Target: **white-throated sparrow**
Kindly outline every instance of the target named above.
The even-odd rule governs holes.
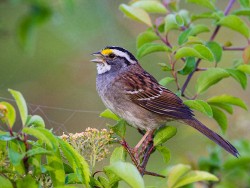
[[[156,129],[167,122],[174,120],[182,122],[196,129],[230,153],[237,157],[239,154],[236,148],[216,133],[208,128],[195,118],[192,112],[182,101],[178,96],[166,88],[158,84],[157,80],[142,68],[135,57],[128,51],[120,47],[112,46],[108,46],[100,51],[92,54],[97,58],[91,61],[97,63],[97,75],[96,84],[98,93],[106,107],[127,121],[131,125],[142,130],[146,130],[147,132],[139,143],[136,148],[140,146],[144,139]]]

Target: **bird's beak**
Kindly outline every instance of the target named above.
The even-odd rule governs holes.
[[[96,58],[91,60],[91,62],[98,63],[104,63],[104,56],[100,53],[102,52],[97,52],[90,54],[96,57]]]

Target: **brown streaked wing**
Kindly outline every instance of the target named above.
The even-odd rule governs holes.
[[[185,105],[184,105],[182,101],[179,97],[169,90],[158,84],[155,78],[153,78],[149,73],[144,72],[140,74],[136,73],[134,74],[130,73],[123,77],[127,82],[126,92],[129,97],[132,101],[145,109],[160,115],[164,115],[170,118],[177,119],[190,119],[193,115],[192,111]]]

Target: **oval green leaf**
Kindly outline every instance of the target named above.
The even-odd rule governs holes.
[[[194,49],[204,58],[201,58],[209,61],[212,62],[214,61],[214,57],[212,52],[209,48],[204,45],[200,44],[196,44],[195,46],[194,44]]]
[[[112,171],[115,175],[119,177],[123,180],[130,186],[133,188],[143,188],[145,187],[143,179],[141,175],[135,166],[130,163],[126,162],[120,162],[122,161],[109,165],[111,166],[106,167],[106,169]]]
[[[190,47],[183,47],[179,49],[176,51],[175,57],[176,59],[180,59],[184,57],[192,57],[203,58],[200,53],[195,50],[194,48]]]
[[[165,23],[164,28],[164,32],[167,33],[171,30],[178,29],[179,27],[176,21],[176,16],[173,14],[169,14],[165,17],[164,21]]]
[[[169,83],[174,81],[175,79],[172,77],[166,77],[162,79],[159,81],[159,85],[160,84],[163,86],[165,86]]]
[[[137,49],[138,49],[143,45],[159,39],[159,35],[158,37],[155,32],[151,31],[146,31],[144,32],[139,34],[137,38],[137,44],[136,42]]]
[[[241,71],[233,69],[225,69],[230,75],[232,77],[239,83],[240,83],[241,87],[244,89],[246,89],[247,85],[247,77],[245,73]]]
[[[239,70],[245,73],[250,74],[250,65],[242,64],[244,65],[239,65],[237,68],[237,70]]]
[[[135,7],[136,7],[144,9],[144,10],[149,13],[153,13],[166,14],[167,13],[167,9],[166,8],[163,4],[158,1],[152,0],[149,0],[145,1],[136,1],[130,6]]]
[[[2,188],[13,188],[13,186],[10,180],[5,177],[4,177],[0,175],[0,179],[1,185]]]
[[[10,89],[7,90],[11,93],[17,104],[20,114],[23,127],[27,124],[26,123],[28,115],[28,110],[26,102],[23,96],[20,92]]]
[[[213,106],[211,106],[213,113],[213,117],[218,124],[224,134],[226,132],[228,124],[227,117],[224,112],[217,108]]]
[[[27,121],[26,125],[29,126],[40,127],[45,128],[45,123],[41,116],[37,115],[35,115],[31,116],[31,117],[27,119]]]
[[[191,169],[192,168],[188,165],[179,164],[174,166],[173,166],[170,171],[168,175],[168,183],[167,181],[168,188],[174,188],[174,186],[178,181],[181,177],[188,173]]]
[[[154,146],[156,146],[164,143],[171,138],[177,133],[177,131],[176,127],[170,126],[165,126],[163,127],[162,127],[155,132],[155,135],[153,140]]]
[[[208,99],[207,102],[212,104],[217,103],[224,103],[226,104],[238,106],[246,110],[248,109],[247,106],[243,100],[239,98],[229,95],[223,94],[225,95],[221,95],[213,97]]]
[[[147,12],[140,8],[134,7],[129,6],[125,4],[121,4],[119,7],[120,10],[128,17],[136,21],[142,22],[143,23],[151,27],[152,27],[152,23],[150,18]]]
[[[112,164],[119,161],[125,162],[127,154],[123,146],[122,146],[115,148],[111,155],[110,160],[110,164]]]
[[[183,186],[186,185],[197,182],[202,181],[219,181],[219,179],[214,175],[204,171],[200,171],[196,170],[195,171],[191,171],[186,174],[178,180],[178,181],[174,186],[174,188],[178,188]]]
[[[206,91],[208,88],[217,83],[224,78],[226,78],[230,76],[230,74],[225,70],[221,68],[210,68],[206,71],[202,72],[197,81],[196,87],[197,93],[201,93]]]
[[[216,64],[217,63],[221,60],[223,49],[218,43],[213,41],[210,41],[206,43],[206,46],[210,49],[213,54]]]
[[[229,15],[224,17],[219,20],[218,25],[220,25],[231,29],[238,32],[244,36],[248,39],[249,37],[249,29],[247,25],[240,17],[233,15]]]
[[[143,45],[138,49],[137,53],[137,57],[140,58],[148,54],[155,52],[168,52],[172,50],[167,46],[163,44],[153,43],[147,43]]]
[[[202,100],[185,100],[184,103],[186,105],[192,109],[196,110],[201,112],[209,117],[213,117],[213,113],[211,108],[209,104],[206,102]]]
[[[190,73],[194,70],[196,66],[196,62],[194,57],[187,57],[186,60],[184,67],[182,70],[178,71],[178,73],[182,75],[186,75]]]
[[[187,2],[192,3],[205,7],[209,9],[214,10],[216,9],[214,4],[213,1],[209,0],[186,0]]]
[[[100,117],[101,117],[112,119],[118,121],[120,118],[109,109],[107,109],[103,111],[100,115]]]
[[[170,151],[167,147],[159,145],[157,147],[156,145],[156,150],[162,155],[163,159],[166,164],[170,161],[171,155]]]

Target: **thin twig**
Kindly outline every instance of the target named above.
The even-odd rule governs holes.
[[[247,47],[223,47],[223,50],[228,51],[242,51]]]

